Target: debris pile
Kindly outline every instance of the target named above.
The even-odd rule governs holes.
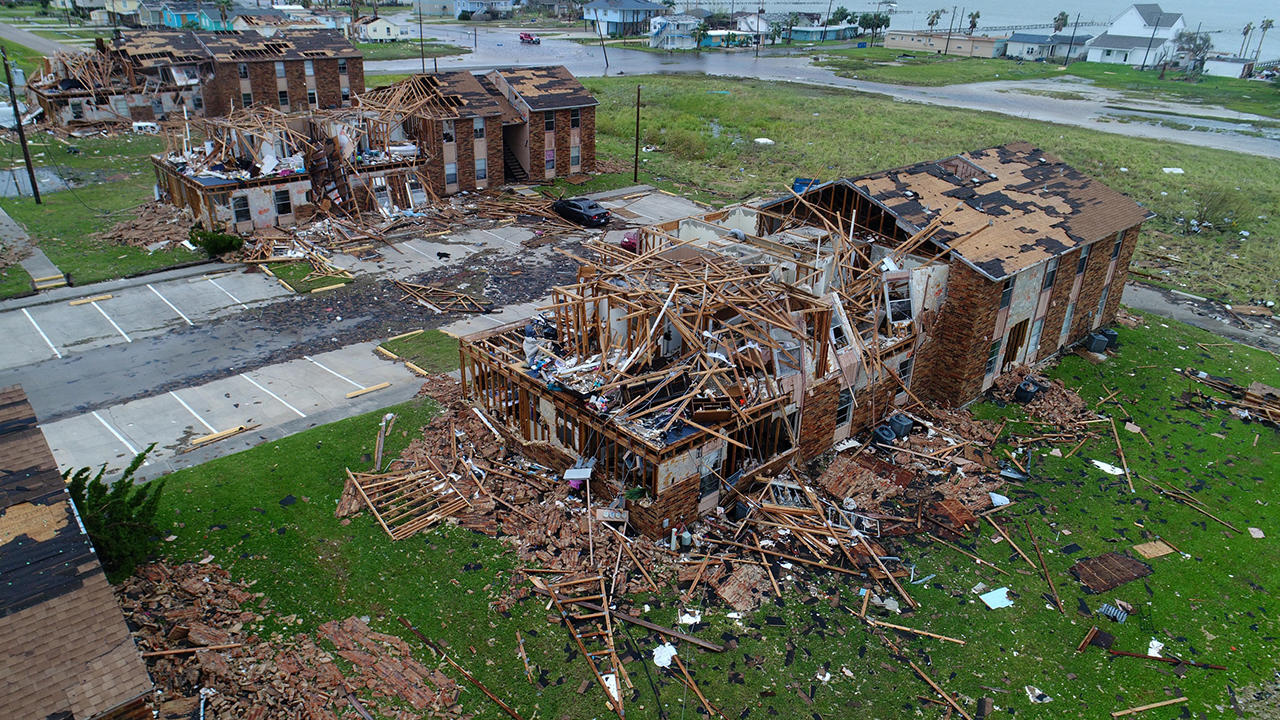
[[[154,249],[164,249],[189,242],[190,231],[194,221],[189,210],[178,208],[170,204],[156,201],[149,201],[133,209],[134,216],[116,223],[110,228],[94,234],[94,239],[132,247]]]
[[[209,720],[305,717],[315,720],[367,717],[366,703],[383,716],[400,720],[416,719],[428,712],[456,718],[458,687],[449,677],[416,661],[409,646],[398,637],[373,631],[359,618],[325,623],[314,636],[303,634],[265,639],[252,634],[252,628],[262,623],[271,612],[267,600],[215,564],[189,563],[177,566],[154,564],[142,567],[115,592],[159,692],[157,704],[159,718],[191,718],[198,712]],[[334,656],[351,663],[352,673],[344,674]],[[295,618],[273,618],[287,626]],[[336,650],[327,650],[321,642],[330,643]]]
[[[1192,368],[1182,369],[1182,374],[1189,379],[1224,394],[1229,397],[1211,396],[1201,392],[1187,394],[1183,399],[1198,400],[1206,406],[1224,406],[1229,408],[1243,420],[1255,419],[1273,426],[1280,426],[1280,389],[1255,381],[1246,387],[1236,384],[1229,378],[1218,377]]]

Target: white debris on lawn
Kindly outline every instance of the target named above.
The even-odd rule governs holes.
[[[696,610],[691,613],[683,613],[679,616],[678,621],[681,624],[692,625],[701,622],[702,618],[701,610]]]
[[[662,668],[670,667],[673,658],[677,653],[676,648],[667,642],[654,648],[653,655],[653,659],[656,666]]]

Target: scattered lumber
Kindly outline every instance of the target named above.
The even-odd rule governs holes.
[[[457,312],[483,313],[488,311],[493,303],[486,299],[478,300],[466,294],[434,285],[416,284],[392,279],[391,283],[404,293],[402,300],[413,300],[436,313]]]
[[[1186,702],[1188,698],[1184,696],[1177,698],[1158,702],[1113,712],[1110,714],[1113,718],[1136,714],[1144,711]]]

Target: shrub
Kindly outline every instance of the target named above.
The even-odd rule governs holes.
[[[244,239],[238,236],[231,234],[205,230],[197,228],[193,228],[190,233],[191,242],[202,250],[211,258],[239,250],[243,245]]]
[[[145,560],[157,542],[159,533],[155,518],[164,484],[163,480],[135,485],[133,476],[153,447],[153,443],[136,456],[120,477],[109,486],[102,480],[106,470],[105,464],[91,477],[92,468],[86,467],[65,473],[71,497],[109,580],[116,582],[130,575],[138,564]]]

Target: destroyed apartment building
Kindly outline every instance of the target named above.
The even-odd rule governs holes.
[[[494,188],[506,182],[541,181],[595,170],[594,97],[563,67],[497,69],[483,75],[461,72],[416,75],[357,96],[351,108],[290,113],[265,106],[238,110],[223,118],[205,118],[170,132],[167,153],[152,157],[160,199],[188,209],[205,228],[242,233],[273,226],[290,226],[319,214],[358,217],[365,213],[389,216],[459,192]]]
[[[554,288],[550,305],[539,316],[467,336],[461,342],[462,376],[468,397],[528,456],[553,467],[589,466],[600,503],[624,506],[632,524],[649,536],[713,512],[722,499],[791,463],[807,463],[857,433],[884,423],[898,406],[915,400],[954,407],[975,398],[1008,369],[1051,356],[1114,319],[1140,225],[1149,217],[1140,205],[1026,143],[1017,143],[815,186],[802,194],[643,228],[634,252],[600,242],[588,243],[576,284]]]
[[[46,59],[27,87],[47,120],[55,126],[71,128],[94,125],[173,120],[201,116],[216,117],[253,105],[298,110],[346,107],[364,88],[362,54],[344,36],[333,30],[294,30],[260,34],[253,31],[204,33],[189,31],[142,31],[125,33],[115,41],[96,40],[95,49],[85,52],[62,52]]]

